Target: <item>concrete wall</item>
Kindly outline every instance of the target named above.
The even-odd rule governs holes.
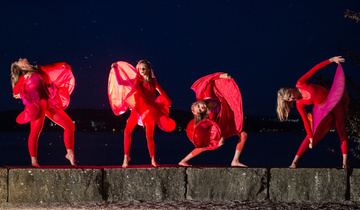
[[[129,168],[125,169],[119,168],[49,168],[45,169],[23,168],[0,168],[0,202],[19,203],[51,203],[100,202],[143,201],[261,201],[286,202],[336,202],[340,203],[348,200],[360,202],[360,169],[354,169],[306,168],[298,169],[276,168],[269,169],[263,168],[244,168],[222,167],[187,168],[174,166],[175,167],[145,168]]]

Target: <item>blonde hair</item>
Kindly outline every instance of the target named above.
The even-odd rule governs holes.
[[[198,104],[204,101],[198,101],[194,102],[191,106],[191,110],[194,116],[195,122],[194,121],[194,126],[203,119],[208,118],[209,116],[207,111],[203,113],[197,114],[195,112],[194,107]]]
[[[155,78],[155,76],[151,67],[151,65],[149,61],[145,60],[141,60],[137,63],[136,68],[136,69],[139,74],[139,68],[140,64],[142,64],[146,65],[146,67],[150,70],[149,74],[149,78],[150,80]]]
[[[293,102],[286,101],[285,102],[284,97],[286,94],[290,94],[290,89],[288,88],[282,88],[278,91],[277,98],[277,115],[280,121],[284,121],[288,119],[288,116],[292,106],[293,106]]]
[[[13,88],[17,83],[21,75],[26,73],[27,72],[33,72],[37,70],[37,68],[36,67],[32,67],[32,70],[22,70],[21,67],[20,67],[14,63],[12,63],[11,66],[11,84]]]

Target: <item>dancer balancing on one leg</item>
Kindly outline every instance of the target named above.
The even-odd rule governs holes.
[[[187,127],[187,134],[189,138],[194,144],[196,148],[183,159],[179,163],[180,166],[192,166],[187,162],[194,157],[207,150],[213,150],[224,144],[226,138],[236,135],[240,137],[236,147],[235,153],[230,166],[248,167],[238,161],[247,139],[247,134],[243,129],[243,115],[241,94],[237,85],[230,75],[226,73],[215,73],[201,78],[194,83],[191,88],[195,91],[197,101],[191,105],[191,109],[194,116],[194,119],[190,121]]]
[[[345,77],[340,63],[346,60],[340,56],[335,56],[318,64],[298,80],[296,84],[296,88],[282,88],[278,91],[277,104],[277,114],[280,120],[287,120],[291,108],[294,101],[296,102],[296,106],[301,116],[307,135],[303,141],[290,167],[291,168],[296,168],[299,160],[308,147],[313,148],[326,134],[330,129],[336,127],[338,133],[340,138],[340,144],[343,156],[342,168],[348,168],[348,158],[347,154],[348,146],[348,139],[345,126],[345,121],[347,117],[348,105],[348,96],[345,87]],[[318,85],[307,82],[318,70],[333,62],[338,63],[338,66],[331,89],[331,91],[319,85]],[[308,115],[305,109],[305,105],[314,105],[312,113]]]
[[[108,92],[111,107],[115,115],[123,114],[130,106],[131,112],[124,131],[124,158],[122,167],[128,167],[130,159],[131,134],[136,124],[143,125],[146,130],[146,137],[151,160],[151,165],[155,167],[159,166],[155,159],[155,146],[153,134],[155,127],[155,122],[163,131],[170,132],[174,130],[176,125],[175,121],[169,118],[169,108],[172,102],[155,78],[150,64],[148,61],[142,60],[137,63],[136,69],[128,63],[120,61],[113,64],[109,75]],[[159,95],[157,98],[156,96],[158,91]]]
[[[45,115],[64,129],[64,140],[67,152],[65,157],[70,161],[71,165],[75,166],[74,143],[74,133],[75,127],[73,122],[67,114],[63,110],[67,108],[69,104],[70,96],[74,88],[75,82],[70,66],[65,63],[56,63],[44,66],[33,66],[25,59],[20,59],[11,65],[11,82],[13,89],[14,98],[21,98],[25,106],[26,104],[25,110],[17,117],[16,121],[20,124],[24,124],[30,122],[30,134],[28,140],[28,147],[31,159],[31,165],[34,167],[39,167],[37,158],[38,140],[44,124]]]

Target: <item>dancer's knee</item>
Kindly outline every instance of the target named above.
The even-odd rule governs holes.
[[[240,137],[242,141],[246,141],[248,136],[247,132],[243,131],[240,133]]]

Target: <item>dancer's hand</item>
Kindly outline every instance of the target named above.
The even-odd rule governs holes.
[[[220,74],[219,78],[233,79],[232,78],[228,73],[222,73],[224,74]]]
[[[17,95],[13,94],[13,97],[16,99],[20,99],[21,98],[19,94],[15,94]]]
[[[338,64],[341,63],[345,62],[345,60],[346,59],[342,58],[342,56],[336,56],[329,59],[330,62],[334,62]]]

